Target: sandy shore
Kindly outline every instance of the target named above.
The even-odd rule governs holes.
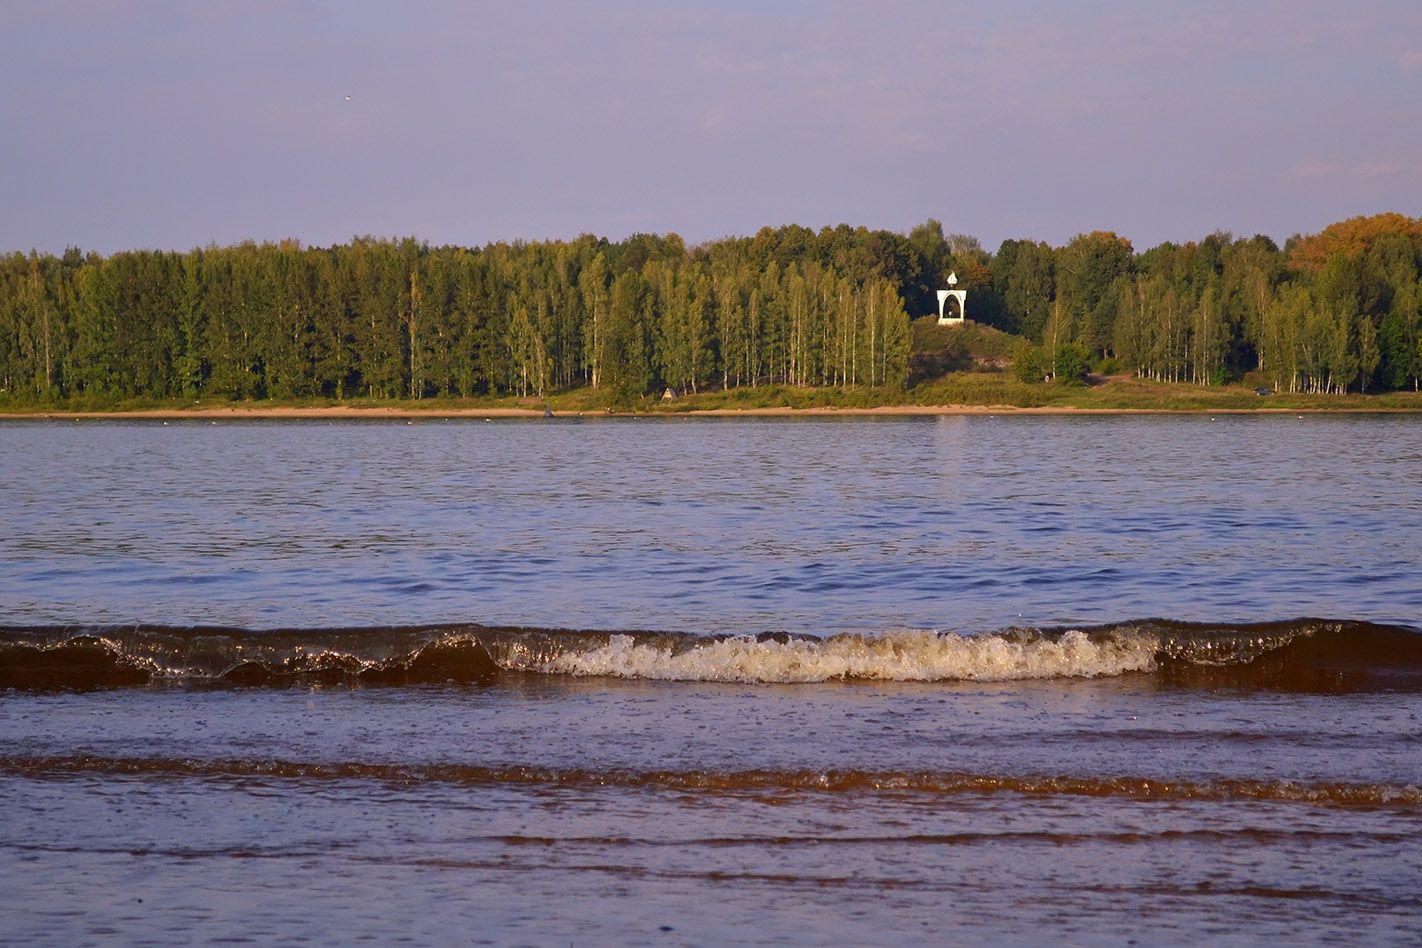
[[[564,418],[653,417],[763,417],[1001,415],[1244,414],[1291,413],[1298,414],[1337,413],[1415,413],[1417,409],[1403,408],[1218,408],[1189,409],[1042,407],[947,405],[894,405],[869,408],[843,408],[829,407],[795,408],[786,407],[705,409],[676,412],[623,412],[554,410],[550,416]],[[86,411],[0,412],[0,419],[12,420],[31,419],[120,420],[124,419],[185,420],[303,419],[375,419],[530,418],[548,417],[542,409],[504,408],[500,407],[411,409],[407,408],[331,406],[305,407],[229,407],[98,412]]]
[[[542,418],[550,415],[543,410],[514,408],[416,409],[381,407],[362,408],[331,406],[327,407],[233,407],[198,409],[155,409],[103,412],[58,412],[0,413],[0,419],[16,420],[37,418],[100,420],[141,419],[184,420],[301,419],[365,419]],[[1066,408],[1043,409],[1002,406],[884,406],[875,408],[834,408],[820,407],[801,409],[784,407],[692,410],[679,412],[597,411],[553,410],[550,416],[562,418],[666,417],[769,417],[778,416],[975,415],[1005,413],[1082,413],[1082,409]]]

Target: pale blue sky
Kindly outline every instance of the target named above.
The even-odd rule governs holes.
[[[1422,9],[1416,0],[1257,2],[1034,2],[607,0],[601,3],[426,0],[0,0],[0,250],[167,248],[293,237],[320,246],[363,234],[418,237],[437,244],[676,231],[691,243],[793,222],[816,228],[843,222],[905,231],[930,216],[994,249],[1005,236],[1061,242],[1082,231],[1113,229],[1144,249],[1165,240],[1195,240],[1217,229],[1283,238],[1362,213],[1422,214]]]

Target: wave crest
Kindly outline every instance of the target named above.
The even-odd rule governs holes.
[[[929,682],[1111,677],[1144,672],[1166,687],[1275,689],[1305,691],[1422,690],[1422,632],[1399,626],[1307,619],[1231,626],[1151,620],[1077,629],[1016,628],[980,634],[910,630],[820,637],[782,633],[708,636],[646,631],[578,631],[459,625],[354,629],[247,630],[145,626],[85,628],[57,627],[0,628],[0,688],[83,690],[164,682],[203,682],[242,686],[334,685],[493,684],[510,675],[540,674],[690,681],[799,684],[855,680]]]
[[[1154,668],[1154,643],[1145,637],[1121,636],[1095,640],[1080,630],[1070,630],[1058,637],[989,635],[976,637],[908,629],[876,635],[842,634],[823,639],[728,636],[681,650],[656,642],[640,642],[631,635],[615,634],[603,645],[590,649],[565,651],[541,665],[529,665],[524,669],[582,676],[611,676],[624,678],[761,683],[810,683],[837,680],[950,681],[1004,681],[1038,678],[1112,676]]]

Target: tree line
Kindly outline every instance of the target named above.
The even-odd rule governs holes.
[[[1422,221],[1386,213],[1337,223],[1312,236],[1290,238],[1282,249],[1264,235],[1241,240],[1221,233],[1181,245],[1166,243],[1139,254],[1113,232],[1080,235],[1061,248],[1023,241],[1006,241],[990,262],[1008,327],[1039,345],[1021,349],[1018,361],[1023,377],[1050,376],[1064,364],[1073,370],[1088,363],[1103,371],[1128,371],[1142,377],[1210,385],[1255,372],[1283,391],[1336,393],[1417,387],[1422,370]]]
[[[183,253],[135,250],[106,257],[69,250],[62,256],[14,254],[0,260],[0,387],[15,397],[58,400],[66,397],[403,398],[541,393],[585,385],[629,398],[667,386],[686,391],[767,384],[880,387],[902,385],[908,356],[908,321],[897,278],[872,251],[873,237],[845,228],[817,244],[815,253],[787,253],[784,235],[731,239],[688,250],[677,236],[638,235],[618,243],[586,236],[571,242],[499,243],[478,249],[366,238],[327,248],[310,248],[293,241],[206,248]]]
[[[437,396],[533,395],[586,386],[626,400],[669,387],[686,392],[764,385],[902,387],[910,355],[909,317],[937,313],[935,291],[952,271],[968,293],[969,318],[1022,336],[1019,370],[1029,377],[1067,377],[1086,368],[1210,385],[1257,370],[1289,390],[1338,391],[1417,387],[1422,368],[1421,223],[1397,214],[1350,220],[1278,247],[1268,238],[1213,234],[1196,243],[1164,244],[1140,254],[1115,233],[1084,234],[1056,249],[1042,242],[1007,240],[993,253],[931,220],[906,234],[842,226],[816,231],[793,225],[689,247],[674,234],[457,247],[365,237],[323,249],[288,241],[168,252],[11,254],[0,259],[0,399],[52,403],[75,398],[374,398],[415,400]]]

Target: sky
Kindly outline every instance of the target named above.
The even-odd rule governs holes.
[[[290,238],[321,247],[362,235],[417,238],[435,245],[677,232],[689,245],[788,224],[864,226],[906,232],[931,217],[993,249],[1006,237],[1062,244],[1078,233],[1110,229],[1142,249],[1222,231],[1284,239],[1354,216],[1391,211],[1422,216],[1422,4],[1414,0],[1075,0],[939,0],[602,0],[596,3],[555,0],[0,0],[0,253],[174,249]]]

